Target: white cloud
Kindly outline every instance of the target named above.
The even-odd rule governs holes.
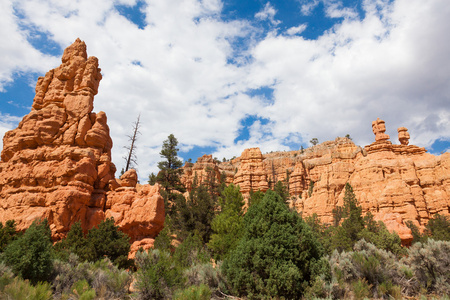
[[[450,89],[448,85],[450,60],[444,56],[450,49],[450,41],[442,38],[450,28],[450,23],[446,17],[450,10],[444,1],[437,0],[428,2],[399,0],[391,4],[384,4],[383,11],[373,5],[374,1],[365,1],[366,16],[363,20],[347,19],[315,41],[279,36],[272,36],[259,43],[253,50],[255,61],[251,72],[253,80],[259,84],[275,81],[275,104],[260,111],[262,116],[274,121],[273,134],[279,138],[283,137],[296,130],[302,132],[306,138],[318,137],[321,141],[350,133],[355,141],[363,145],[372,142],[371,121],[378,117],[385,119],[392,142],[397,142],[396,127],[405,126],[410,129],[412,143],[427,147],[436,139],[442,136],[449,140],[450,118]],[[425,126],[428,122],[435,126]]]
[[[257,19],[264,20],[268,20],[270,21],[272,25],[277,25],[281,22],[279,20],[275,20],[274,18],[277,11],[270,3],[271,2],[267,2],[262,11],[259,12],[255,14],[255,16]]]
[[[14,74],[22,72],[46,72],[57,60],[36,50],[27,40],[31,33],[20,29],[21,23],[19,19],[13,14],[14,10],[14,2],[9,0],[0,1],[0,37],[2,41],[0,45],[0,92],[4,92],[5,85],[14,80]]]
[[[293,35],[300,34],[307,28],[307,25],[305,24],[301,24],[301,25],[293,27],[291,27],[285,32],[289,35]]]
[[[3,1],[0,5],[0,38],[13,42],[0,44],[0,83],[13,80],[13,73],[35,71],[43,73],[59,64],[60,58],[45,56],[28,42],[27,33],[41,32],[64,49],[78,37],[86,42],[89,55],[98,56],[104,77],[95,100],[95,111],[106,111],[114,143],[113,159],[119,170],[124,164],[122,159],[132,123],[140,112],[142,125],[137,154],[141,181],[156,167],[162,142],[171,132],[176,136],[182,149],[187,150],[195,146],[218,148],[214,155],[220,158],[238,156],[245,147],[259,146],[263,152],[288,149],[287,143],[296,143],[301,137],[306,145],[313,136],[323,141],[350,134],[356,143],[364,145],[374,141],[370,123],[378,117],[385,120],[392,141],[396,143],[396,127],[407,126],[411,135],[411,144],[428,147],[437,139],[450,140],[450,88],[448,84],[450,65],[450,41],[445,38],[450,30],[450,8],[446,0],[398,0],[394,1],[364,0],[365,19],[354,18],[353,11],[340,6],[327,5],[329,17],[344,17],[343,21],[316,40],[307,40],[295,35],[305,29],[304,24],[292,27],[284,33],[269,32],[262,40],[254,40],[255,30],[246,20],[229,21],[221,19],[222,2],[215,0],[147,0],[142,9],[148,25],[143,29],[119,14],[109,0],[48,1],[28,0],[24,1]],[[252,41],[249,50],[243,54],[252,58],[239,66],[228,63],[236,53],[233,43],[238,37]],[[266,125],[256,120],[249,129],[249,140],[234,143],[242,126],[240,121],[251,115],[270,120]],[[247,90],[271,86],[275,90],[270,103],[262,97],[248,95]],[[268,2],[257,18],[275,21],[276,10]],[[4,130],[13,128],[12,122],[0,125]],[[24,16],[20,20],[14,13],[14,9]],[[123,0],[123,4],[132,5],[137,2]]]
[[[330,18],[354,18],[358,16],[358,14],[353,7],[344,7],[343,1],[335,0],[312,0],[314,1],[306,0],[299,0],[300,4],[301,4],[300,9],[301,13],[305,16],[310,16],[320,3],[322,3],[324,7],[326,16]],[[380,0],[379,2],[385,1],[384,0]],[[372,1],[365,1],[368,2],[374,2]]]
[[[0,138],[1,136],[0,143],[0,149],[3,149],[3,137],[6,132],[15,128],[16,128],[21,119],[20,117],[12,116],[8,114],[2,114],[0,111]]]
[[[320,1],[318,0],[308,1],[310,0],[303,0],[299,2],[303,3],[306,2],[306,3],[301,5],[301,13],[306,16],[307,16],[311,15],[313,10],[319,5]]]

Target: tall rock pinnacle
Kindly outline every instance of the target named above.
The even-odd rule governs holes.
[[[144,238],[153,238],[162,227],[164,222],[164,208],[158,185],[154,187],[121,186],[120,180],[113,178],[116,168],[111,160],[112,141],[110,135],[106,114],[102,112],[92,113],[94,97],[97,93],[102,76],[97,57],[88,57],[85,43],[78,38],[74,43],[65,49],[60,66],[47,72],[45,77],[39,77],[36,86],[36,93],[30,113],[24,117],[17,128],[6,133],[3,139],[3,148],[0,165],[0,222],[14,219],[19,230],[25,229],[36,219],[47,218],[51,225],[52,235],[55,240],[63,238],[74,222],[80,221],[85,230],[93,227],[106,217],[113,216],[119,226],[129,228],[124,230],[131,235],[133,241]],[[127,211],[133,211],[133,205],[138,205],[141,209],[138,221],[127,215]],[[133,236],[132,227],[128,224],[135,224],[139,231]]]

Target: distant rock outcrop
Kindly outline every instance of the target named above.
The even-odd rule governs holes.
[[[62,59],[62,64],[38,79],[34,101],[30,113],[24,117],[17,128],[6,133],[3,139],[3,148],[0,165],[0,221],[16,220],[18,230],[25,230],[36,218],[47,218],[50,224],[53,240],[62,239],[75,221],[81,220],[82,226],[86,230],[98,224],[106,217],[113,216],[117,225],[135,241],[155,237],[164,224],[164,205],[157,186],[138,186],[136,172],[130,171],[122,176],[122,180],[116,180],[114,176],[116,168],[111,161],[112,141],[110,137],[106,114],[102,112],[92,113],[94,96],[98,91],[99,82],[102,78],[97,58],[87,56],[85,43],[78,39],[65,50]]]
[[[385,122],[377,118],[372,125],[375,136],[375,142],[363,148],[357,146],[348,138],[338,138],[334,141],[328,141],[303,150],[262,154],[258,148],[245,149],[241,156],[231,161],[221,163],[217,162],[213,167],[218,169],[219,173],[225,171],[228,181],[239,185],[245,197],[252,191],[272,189],[277,181],[281,181],[288,185],[291,198],[291,205],[306,216],[316,213],[324,223],[332,223],[332,210],[338,205],[343,206],[344,188],[347,182],[351,184],[364,213],[371,212],[377,220],[383,220],[390,231],[397,231],[405,244],[412,240],[411,231],[403,223],[410,220],[422,228],[435,213],[450,215],[450,154],[446,153],[438,156],[426,153],[426,149],[409,144],[409,134],[404,127],[398,128],[400,145],[391,144],[386,133]],[[194,163],[191,168],[200,170],[201,166]]]

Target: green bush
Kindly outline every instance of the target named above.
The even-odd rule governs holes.
[[[95,299],[96,295],[95,290],[90,287],[88,283],[85,279],[83,279],[74,283],[71,288],[72,294],[78,298],[76,299],[83,300],[91,300]]]
[[[129,236],[119,230],[119,227],[114,225],[114,220],[113,217],[106,219],[99,224],[97,228],[90,229],[86,238],[91,251],[90,255],[88,255],[88,261],[94,261],[101,260],[106,256],[113,262],[122,268],[126,268],[130,266],[131,262],[128,259],[128,254],[130,250]]]
[[[88,283],[89,287],[93,289],[97,297],[108,299],[123,299],[127,295],[131,280],[130,274],[126,271],[117,267],[107,258],[94,263],[90,262],[79,262],[78,257],[72,253],[66,261],[54,260],[54,271],[52,283],[55,297],[60,298],[68,295],[73,294],[72,286],[77,282],[84,280]],[[86,294],[93,294],[91,292]]]
[[[445,241],[450,241],[450,218],[447,216],[442,215],[438,214],[435,214],[432,219],[431,218],[426,226],[426,234],[436,241],[438,240]]]
[[[119,227],[114,225],[114,220],[112,217],[103,221],[95,228],[90,229],[86,237],[84,234],[80,222],[74,223],[68,233],[66,238],[55,245],[59,258],[66,260],[70,253],[74,253],[83,261],[87,260],[93,262],[101,260],[106,256],[113,262],[121,268],[127,268],[132,266],[133,262],[127,259],[130,248],[129,237],[124,233],[119,230]]]
[[[37,300],[48,300],[52,299],[52,291],[49,283],[45,282],[39,282],[34,286],[30,284],[28,280],[24,280],[18,277],[15,277],[10,284],[6,285],[0,293],[0,298],[3,299],[26,300],[30,299]]]
[[[40,281],[46,281],[52,273],[52,260],[54,256],[53,246],[51,240],[51,232],[47,221],[46,219],[42,221],[35,221],[26,231],[23,236],[12,242],[6,247],[2,257],[4,262],[9,266],[10,266],[15,274],[25,279],[28,279],[34,284]]]
[[[138,252],[135,259],[138,270],[136,274],[136,281],[134,286],[137,291],[136,295],[138,299],[164,299],[171,298],[173,294],[173,291],[181,287],[183,283],[182,272],[180,268],[170,256],[170,253],[166,251],[161,251],[158,249],[152,249],[147,252]]]
[[[73,223],[70,229],[65,238],[59,242],[55,244],[56,256],[62,259],[67,260],[71,252],[79,257],[84,260],[88,260],[89,256],[91,255],[92,251],[88,242],[83,232],[80,221]]]
[[[188,287],[183,290],[176,292],[173,299],[176,300],[183,300],[187,299],[192,300],[207,300],[211,299],[211,291],[208,286],[202,284],[199,286],[192,286]]]
[[[2,292],[6,286],[12,282],[14,278],[14,274],[11,269],[2,262],[0,262],[0,292]]]
[[[195,264],[209,262],[210,256],[200,236],[196,234],[190,234],[174,251],[172,259],[177,265],[180,269],[185,269]]]
[[[322,249],[308,226],[297,213],[289,210],[280,196],[269,190],[260,203],[251,206],[244,217],[244,234],[237,246],[225,259],[223,265],[223,271],[235,294],[246,295],[250,298],[281,297],[292,299],[300,298],[304,289],[313,278],[313,272],[322,254]]]

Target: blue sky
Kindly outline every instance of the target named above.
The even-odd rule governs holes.
[[[0,134],[15,128],[22,117],[30,111],[37,77],[60,64],[62,51],[78,37],[86,42],[89,55],[98,57],[103,76],[94,104],[94,111],[106,111],[114,144],[113,159],[119,170],[123,167],[124,146],[135,119],[141,113],[141,135],[138,144],[138,168],[141,178],[156,170],[162,142],[171,132],[178,138],[181,158],[195,160],[203,154],[212,154],[220,159],[238,156],[245,148],[260,147],[263,152],[293,150],[309,146],[309,140],[315,136],[321,142],[350,134],[356,144],[363,146],[374,141],[370,123],[378,117],[384,119],[392,142],[398,143],[396,127],[408,127],[411,137],[410,143],[427,148],[429,152],[438,154],[450,148],[450,41],[447,37],[450,30],[450,7],[447,0],[347,0],[224,1],[216,0],[95,0],[5,0],[0,3],[0,36],[4,42],[0,45]]]

